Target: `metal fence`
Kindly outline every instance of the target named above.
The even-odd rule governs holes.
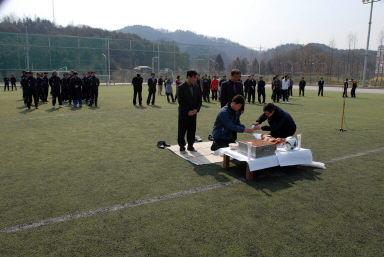
[[[0,32],[0,73],[2,77],[14,75],[18,78],[23,70],[32,70],[38,72],[51,72],[56,70],[62,72],[73,70],[82,73],[89,71],[95,71],[104,83],[129,83],[134,75],[139,72],[147,75],[152,72],[161,73],[165,75],[173,73],[177,74],[192,68],[209,74],[210,66],[214,66],[215,61],[211,58],[210,47],[199,45],[186,45],[163,41],[159,42],[152,42],[145,40],[135,40],[100,38],[53,35],[46,35],[22,33],[8,33]],[[183,51],[188,48],[190,53],[193,47],[193,57]]]

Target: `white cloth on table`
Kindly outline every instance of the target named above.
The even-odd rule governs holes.
[[[299,149],[287,150],[282,148],[278,148],[273,155],[257,158],[248,158],[248,156],[236,150],[232,150],[229,147],[225,148],[217,149],[217,153],[229,156],[239,161],[244,161],[248,163],[250,171],[254,171],[279,166],[288,166],[299,165],[308,166],[325,169],[325,164],[317,162],[313,162],[312,157],[312,153],[310,149],[305,149],[301,148]]]

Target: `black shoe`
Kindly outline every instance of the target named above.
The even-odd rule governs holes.
[[[209,141],[214,141],[213,137],[211,136],[213,135],[209,135],[208,138]]]
[[[163,144],[166,142],[162,141],[160,141],[157,143],[157,147],[161,149],[165,149],[165,145]]]
[[[186,150],[185,147],[180,147],[180,153],[182,154],[186,154]]]
[[[190,152],[197,152],[195,148],[193,147],[189,147],[186,149]]]

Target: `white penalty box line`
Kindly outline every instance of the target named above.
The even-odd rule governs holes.
[[[0,229],[0,234],[12,233],[29,229],[34,228],[50,225],[58,223],[77,219],[105,213],[117,211],[138,206],[181,197],[211,190],[223,187],[241,183],[246,182],[245,178],[241,178],[230,181],[219,183],[201,187],[199,187],[188,190],[166,195],[160,196],[155,197],[142,200],[138,200],[133,202],[101,208],[63,216],[27,223],[22,224],[6,228]],[[361,152],[346,155],[338,157],[325,161],[322,163],[330,163],[352,158],[357,157],[363,156],[382,151],[384,151],[384,146],[379,148],[373,149]]]

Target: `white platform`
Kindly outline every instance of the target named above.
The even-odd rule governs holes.
[[[221,148],[216,151],[217,154],[230,156],[230,157],[239,161],[243,161],[248,163],[250,171],[262,170],[263,169],[280,166],[282,167],[287,166],[301,165],[324,169],[326,168],[324,164],[319,162],[314,162],[312,159],[312,153],[310,149],[297,148],[293,150],[286,150],[282,148],[278,148],[275,152],[275,155],[268,156],[259,158],[248,158],[248,156],[236,150],[232,150],[228,147],[226,148]]]

